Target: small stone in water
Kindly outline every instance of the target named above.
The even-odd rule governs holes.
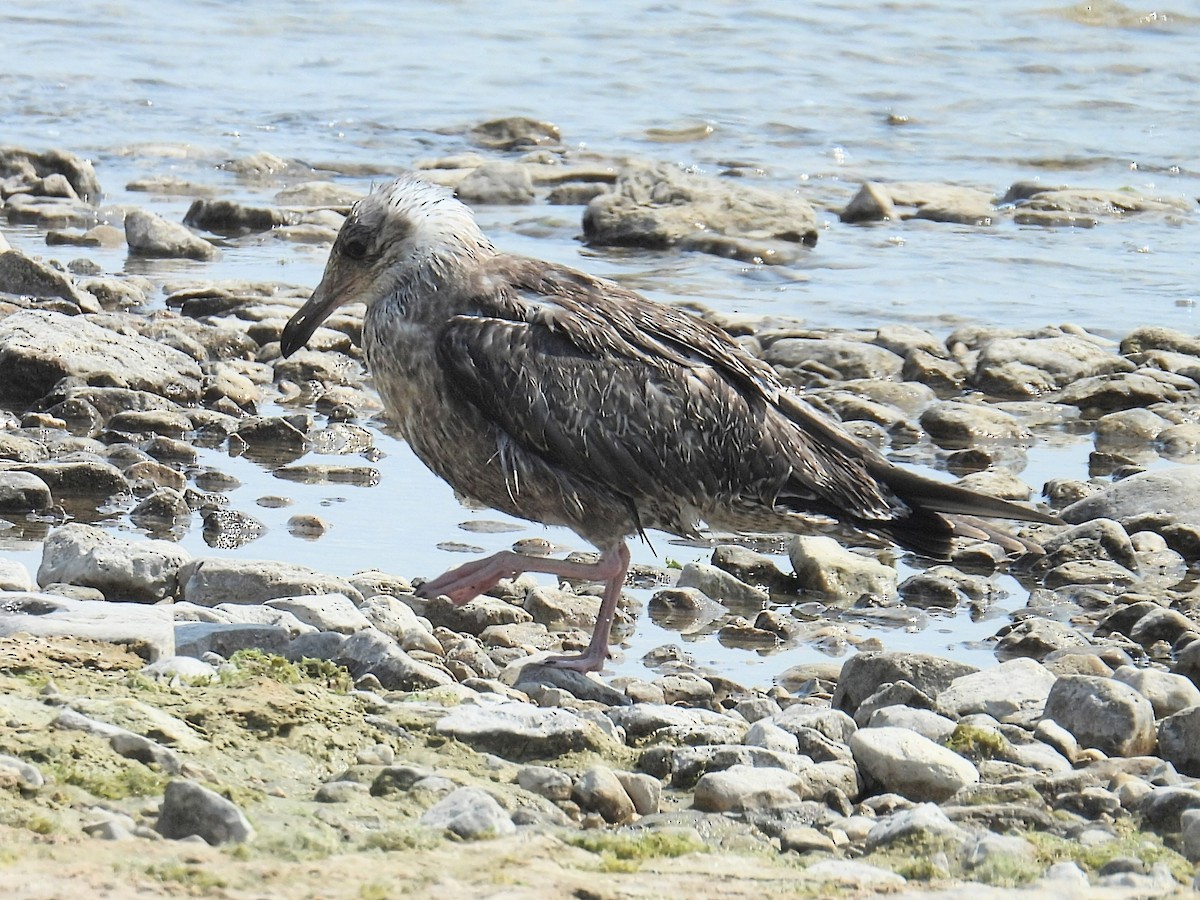
[[[289,518],[287,523],[289,532],[294,536],[312,540],[319,538],[325,534],[328,529],[328,523],[316,515],[306,514],[299,514]]]

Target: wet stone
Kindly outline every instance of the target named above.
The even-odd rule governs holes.
[[[50,487],[40,478],[31,472],[0,470],[0,513],[27,512],[37,512],[49,509],[53,501]]]
[[[1181,774],[1200,778],[1200,705],[1192,705],[1165,717],[1158,725],[1159,752],[1162,758],[1172,763]]]
[[[789,543],[789,556],[801,588],[819,592],[836,601],[856,601],[865,596],[880,598],[894,597],[897,591],[897,570],[874,559],[847,550],[832,538],[820,536],[798,536]]]
[[[956,678],[938,697],[938,707],[956,718],[974,713],[985,713],[998,719],[1017,714],[1041,714],[1056,677],[1039,663],[1027,658],[1017,658],[988,669]]]
[[[852,657],[844,664],[832,702],[835,709],[852,712],[882,683],[905,680],[934,699],[957,678],[979,670],[975,666],[930,655],[892,651],[867,651]]]
[[[132,210],[125,217],[125,238],[131,254],[137,256],[175,258],[184,258],[196,260],[212,260],[218,255],[215,247],[197,236],[183,225],[171,222],[155,214],[142,210]]]
[[[971,763],[957,754],[918,734],[899,728],[868,728],[857,731],[850,739],[850,747],[864,777],[887,791],[893,791],[911,799],[941,801],[947,799],[964,786],[979,781],[979,774]]]

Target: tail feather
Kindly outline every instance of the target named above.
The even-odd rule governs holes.
[[[918,475],[888,463],[876,474],[908,508],[908,514],[883,522],[861,522],[859,527],[878,534],[911,551],[936,559],[949,559],[955,539],[960,537],[991,541],[1010,554],[1021,555],[1030,553],[1040,555],[1044,552],[1038,543],[1016,536],[980,517],[990,517],[1053,524],[1063,524],[1058,517],[1039,510]]]

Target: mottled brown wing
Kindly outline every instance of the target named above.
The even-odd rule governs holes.
[[[479,315],[454,317],[446,327],[438,346],[438,359],[455,388],[522,447],[572,475],[626,496],[639,510],[654,502],[660,515],[673,503],[703,512],[736,501],[792,509],[868,519],[890,517],[898,501],[867,472],[855,441],[795,399],[783,397],[773,370],[749,356],[723,332],[684,313],[650,303],[637,295],[577,272],[509,257],[499,282],[508,288],[479,302]],[[776,404],[782,399],[790,410],[786,415]],[[804,422],[805,410],[818,421]]]

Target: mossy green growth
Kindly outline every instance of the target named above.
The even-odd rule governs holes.
[[[203,867],[175,862],[154,863],[146,868],[146,874],[158,881],[165,883],[175,883],[205,892],[225,888],[228,884],[224,879]]]
[[[43,771],[59,782],[77,787],[100,799],[119,800],[134,796],[150,796],[162,794],[168,780],[166,776],[138,762],[114,759],[102,765],[89,766],[85,761],[73,761],[61,756],[43,765]]]
[[[959,723],[946,741],[946,746],[953,751],[974,759],[989,759],[1003,752],[1007,744],[1006,738],[993,731]]]
[[[1191,883],[1195,868],[1181,855],[1163,844],[1161,837],[1151,832],[1137,830],[1131,820],[1121,820],[1116,825],[1117,836],[1112,840],[1095,846],[1083,847],[1074,841],[1049,834],[1038,832],[1022,835],[1036,847],[1042,867],[1061,861],[1074,861],[1087,871],[1094,873],[1115,857],[1133,857],[1141,860],[1149,867],[1164,861],[1175,878],[1182,883]]]
[[[367,848],[376,849],[386,852],[395,852],[413,850],[430,850],[439,843],[439,837],[433,830],[420,828],[409,828],[407,829],[396,829],[374,833],[368,836],[364,843]]]
[[[263,677],[285,684],[298,684],[304,682],[313,682],[344,693],[352,687],[353,681],[346,669],[330,661],[304,657],[297,662],[292,662],[279,655],[268,653],[256,648],[236,651],[229,659],[234,671],[223,671],[221,677],[222,683],[233,684],[257,677]]]
[[[688,831],[650,831],[639,834],[622,834],[600,831],[589,831],[565,837],[566,843],[599,855],[601,871],[610,872],[635,872],[642,861],[655,858],[676,857],[695,852],[707,852],[707,847],[696,835]]]

